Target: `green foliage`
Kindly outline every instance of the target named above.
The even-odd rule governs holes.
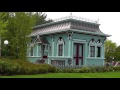
[[[12,12],[9,16],[8,18],[9,22],[7,27],[8,31],[7,31],[5,39],[7,39],[10,43],[8,44],[10,45],[6,47],[10,50],[9,51],[8,54],[9,52],[11,56],[16,56],[16,58],[24,59],[26,58],[26,54],[27,44],[30,40],[29,36],[28,38],[27,36],[32,32],[32,28],[30,27],[34,26],[34,22],[35,22],[33,18],[31,18],[33,17],[24,12]],[[17,51],[18,49],[18,53]]]
[[[114,44],[111,40],[106,40],[105,45],[105,55],[106,61],[112,61],[113,58],[115,58],[115,51],[117,46],[115,42]]]
[[[47,16],[45,13],[39,12],[36,12],[32,13],[32,14],[35,20],[35,25],[38,25],[48,23],[54,21],[52,20],[53,19],[45,20]]]
[[[69,69],[68,67],[67,69],[63,69],[63,73],[73,73],[75,70],[71,68]]]
[[[45,21],[47,20],[45,20],[47,16],[45,13],[39,12],[1,12],[0,15],[0,37],[2,34],[2,56],[8,55],[6,56],[12,56],[14,58],[18,58],[24,60],[26,60],[27,48],[27,44],[30,43],[31,38],[29,37],[28,37],[31,33],[33,29],[32,27],[39,24],[39,25],[43,23],[51,22],[52,20]],[[4,41],[5,39],[6,41],[6,38],[9,42],[9,43],[5,48]],[[4,37],[3,35],[4,33]]]
[[[115,51],[115,60],[120,61],[120,46],[118,46]]]
[[[106,66],[108,67],[104,66],[105,67],[101,66],[91,66],[87,67],[82,67],[78,69],[66,68],[68,69],[57,69],[56,72],[59,73],[57,72],[62,73],[60,72],[67,73],[95,73],[108,72],[113,71],[120,70],[120,67]],[[118,68],[119,68],[119,69],[118,70]]]
[[[4,59],[0,59],[0,75],[8,75],[23,74],[37,74],[46,73],[53,72],[51,73],[56,72],[56,68],[50,65],[46,64],[34,64],[27,61],[21,60],[16,60]]]
[[[8,20],[4,20],[4,18],[8,15],[4,12],[0,12],[0,37],[2,37],[6,31],[6,28],[8,24]]]

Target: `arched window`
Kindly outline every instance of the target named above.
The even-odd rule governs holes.
[[[89,57],[95,57],[95,42],[93,38],[89,43]]]
[[[64,44],[65,44],[63,39],[61,38],[63,37],[59,37],[58,41],[57,42],[57,48],[58,56],[64,56]]]
[[[102,44],[100,40],[101,39],[99,39],[96,44],[97,50],[97,57],[101,57]]]

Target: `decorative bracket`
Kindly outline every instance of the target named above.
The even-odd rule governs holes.
[[[73,32],[71,32],[67,33],[69,32],[65,33],[68,35],[68,39],[71,40],[72,38]]]

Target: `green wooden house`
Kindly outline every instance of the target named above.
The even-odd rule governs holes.
[[[59,65],[72,66],[76,65],[83,66],[94,66],[92,65],[100,66],[104,66],[105,53],[104,52],[105,46],[104,48],[104,43],[106,39],[106,37],[108,37],[111,35],[104,34],[99,28],[99,26],[98,21],[95,21],[83,18],[79,18],[74,16],[70,16],[56,20],[55,20],[52,22],[36,26],[33,28],[33,32],[29,35],[32,39],[30,44],[28,46],[28,51],[27,56],[29,61],[35,63],[45,63],[53,65]]]

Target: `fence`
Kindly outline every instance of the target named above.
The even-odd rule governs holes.
[[[83,67],[79,65],[70,66],[60,65],[59,65],[52,65],[60,69],[78,69]]]

